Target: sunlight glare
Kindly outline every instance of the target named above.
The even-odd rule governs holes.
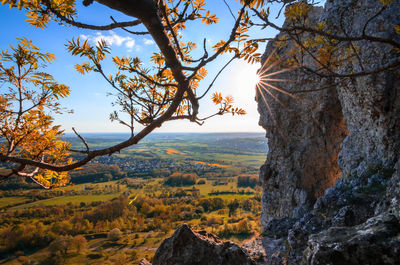
[[[266,94],[268,94],[271,98],[279,103],[282,107],[287,108],[287,107],[278,97],[278,93],[284,94],[297,100],[302,102],[302,98],[294,95],[290,92],[271,84],[271,82],[294,82],[294,80],[284,79],[275,76],[276,75],[297,69],[294,67],[289,68],[285,68],[275,71],[270,71],[276,66],[283,62],[279,59],[272,61],[273,56],[275,55],[276,50],[273,50],[268,57],[264,62],[261,68],[257,72],[258,81],[255,86],[256,92],[256,100],[258,100],[260,95],[275,125],[277,125],[276,120],[272,111],[270,103],[267,101]]]

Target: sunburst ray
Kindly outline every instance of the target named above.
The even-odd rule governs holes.
[[[294,80],[276,77],[277,75],[291,71],[296,69],[298,67],[290,67],[281,69],[274,71],[270,70],[282,62],[282,59],[278,59],[271,62],[272,59],[275,54],[276,48],[267,58],[262,65],[262,67],[258,70],[257,74],[259,75],[259,81],[256,85],[256,99],[259,99],[258,93],[262,97],[262,101],[264,101],[266,107],[275,125],[279,128],[279,125],[276,118],[274,114],[270,103],[267,99],[265,95],[267,94],[284,108],[288,109],[288,106],[279,99],[278,94],[281,93],[303,103],[304,99],[290,92],[275,85],[270,84],[276,82],[280,83],[285,82],[297,82]],[[272,91],[276,91],[275,93]]]

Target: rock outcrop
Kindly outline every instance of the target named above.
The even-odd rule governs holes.
[[[371,218],[366,222],[360,225],[353,227],[332,227],[318,234],[312,235],[309,240],[308,246],[303,255],[303,264],[318,265],[340,265],[344,264],[361,265],[377,264],[384,265],[400,264],[400,224],[396,216],[384,214]]]
[[[194,231],[190,229],[188,225],[184,224],[176,230],[172,236],[164,241],[157,250],[154,257],[153,265],[179,265],[177,264],[187,265],[256,265],[255,261],[241,248],[237,245],[230,241],[224,242],[214,235],[203,231]]]
[[[343,142],[339,157],[339,164],[344,176],[363,170],[367,167],[382,164],[393,167],[400,157],[400,85],[399,68],[355,78],[340,78],[336,87],[349,134]],[[400,1],[393,1],[377,16],[368,23],[366,22],[382,9],[382,1],[374,0],[343,0],[341,1],[327,1],[324,13],[321,18],[332,33],[341,34],[346,34],[350,36],[361,36],[364,30],[367,35],[385,38],[400,42],[400,37],[394,30],[393,26],[400,24]],[[337,73],[353,73],[371,70],[391,63],[399,58],[399,54],[392,46],[365,40],[354,43],[357,48],[357,57],[338,68]]]
[[[284,82],[267,81],[258,89],[257,98],[260,117],[260,125],[266,129],[266,135],[268,139],[268,149],[267,160],[260,173],[260,179],[263,185],[263,195],[262,199],[263,209],[261,219],[262,228],[264,233],[267,223],[272,219],[286,216],[293,217],[299,217],[311,208],[316,199],[322,195],[326,189],[334,185],[341,173],[339,169],[337,161],[341,143],[347,134],[347,130],[341,109],[341,105],[332,79],[324,78],[299,70],[293,70],[278,74],[273,74],[285,68],[285,63],[281,63],[262,75],[270,75],[270,78],[280,80]],[[262,63],[264,69],[274,64],[273,58],[278,57],[283,62],[290,59],[291,52],[295,47],[295,43],[290,42],[282,48],[279,40],[286,37],[286,33],[280,33],[276,38],[277,42],[269,42]],[[310,11],[308,15],[308,24],[314,26],[322,15],[323,10],[319,7]],[[312,59],[307,55],[304,59],[312,63]],[[305,39],[313,36],[305,35]]]
[[[261,223],[263,236],[245,243],[240,247],[230,242],[222,242],[214,236],[205,232],[192,231],[186,224],[179,228],[172,237],[162,243],[154,258],[154,265],[203,264],[247,264],[270,265],[288,264],[321,265],[367,264],[372,265],[400,265],[400,67],[349,78],[337,77],[324,78],[296,69],[287,70],[291,67],[285,64],[296,49],[294,43],[290,41],[283,46],[281,40],[286,37],[285,33],[279,33],[275,40],[268,43],[260,72],[264,77],[264,85],[258,88],[257,99],[261,125],[266,129],[269,148],[266,163],[261,167],[260,177],[263,187]],[[395,31],[392,25],[400,25],[400,1],[393,1],[383,8],[381,0],[327,0],[324,8],[316,7],[311,9],[306,20],[307,25],[325,25],[324,30],[336,35],[359,36],[364,33],[400,42],[400,37]],[[353,49],[358,53],[349,60],[336,64],[335,73],[367,72],[386,65],[400,58],[400,53],[388,45],[369,41],[353,41]],[[302,57],[303,62],[311,68],[316,66],[309,54]],[[311,39],[312,35],[303,32],[301,39]]]
[[[400,142],[400,99],[398,90],[400,86],[399,71],[389,70],[365,76],[349,78],[323,78],[301,70],[291,71],[275,75],[274,72],[285,68],[285,64],[280,62],[279,67],[274,67],[264,74],[280,80],[287,80],[291,82],[279,82],[280,87],[273,81],[269,81],[258,92],[257,97],[260,115],[260,123],[267,131],[269,150],[266,163],[261,169],[260,178],[263,184],[263,213],[261,219],[263,230],[272,218],[288,217],[298,217],[311,207],[317,198],[323,195],[324,191],[335,183],[339,176],[360,175],[366,168],[381,165],[393,167],[399,158]],[[368,20],[383,7],[379,0],[346,1],[327,1],[325,8],[314,7],[308,14],[307,23],[315,27],[319,23],[324,22],[328,31],[338,35],[360,36]],[[361,41],[354,43],[357,48],[357,57],[339,66],[336,73],[353,73],[376,68],[387,64],[400,55],[391,46],[367,41]],[[388,38],[399,39],[392,26],[400,23],[400,4],[394,1],[365,27],[366,34]],[[278,57],[284,62],[291,58],[295,44],[293,40],[283,47],[279,41],[287,35],[281,32],[274,42],[269,42],[263,60],[264,68],[273,63],[271,57]],[[315,64],[308,54],[302,59],[309,68],[315,68]],[[304,33],[301,38],[308,39],[314,37]]]
[[[363,76],[325,79],[305,74],[298,70],[276,75],[275,79],[289,79],[295,81],[280,87],[296,96],[305,99],[304,104],[282,92],[274,96],[296,111],[286,111],[275,98],[265,91],[258,98],[261,125],[266,129],[269,140],[269,151],[266,163],[261,169],[260,177],[263,184],[263,213],[261,219],[264,237],[258,241],[265,248],[267,260],[265,264],[399,264],[400,171],[400,71],[398,67]],[[379,0],[328,0],[324,9],[316,8],[310,12],[307,24],[325,23],[325,30],[337,35],[360,36],[364,31],[370,35],[400,41],[400,37],[394,32],[393,25],[400,25],[400,2],[394,1],[384,8]],[[399,59],[400,54],[387,44],[358,41],[353,43],[358,55],[339,65],[335,71],[340,74],[369,71]],[[282,33],[277,36],[275,43],[269,42],[263,61],[268,63],[268,57],[278,46],[277,55],[284,61],[293,44],[281,47],[278,40],[286,35]],[[310,107],[319,104],[326,106],[322,114],[317,113],[319,109]],[[313,123],[310,116],[324,117],[329,112],[330,116]],[[315,66],[306,55],[304,59],[311,69]],[[326,134],[314,134],[314,130],[319,129]],[[330,86],[335,91],[323,91]],[[337,131],[330,134],[327,128]],[[327,152],[322,151],[323,142]],[[299,92],[308,90],[308,95]],[[311,37],[304,33],[303,38]]]

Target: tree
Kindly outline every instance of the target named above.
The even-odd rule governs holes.
[[[196,173],[188,173],[174,172],[174,173],[170,175],[164,183],[163,185],[170,186],[187,186],[196,184],[197,177],[198,177]]]
[[[238,200],[236,199],[232,200],[228,205],[229,213],[229,217],[231,217],[236,211],[239,207],[240,205]]]
[[[380,37],[367,33],[368,24],[379,16],[390,4],[396,4],[394,0],[376,0],[381,9],[369,18],[363,27],[361,34],[349,35],[344,27],[335,34],[326,29],[323,22],[313,27],[306,23],[308,13],[315,4],[313,0],[239,0],[240,7],[236,15],[225,1],[234,19],[233,25],[229,35],[212,47],[212,52],[207,49],[206,40],[200,45],[190,42],[183,42],[181,33],[186,29],[186,24],[198,20],[206,24],[218,23],[218,18],[205,8],[206,2],[201,0],[96,0],[96,2],[133,18],[131,21],[119,22],[112,18],[112,23],[105,25],[92,25],[76,21],[77,12],[74,0],[3,0],[2,4],[9,4],[10,8],[17,8],[26,10],[29,24],[36,27],[45,28],[52,20],[64,25],[93,30],[107,30],[119,28],[133,35],[150,35],[160,49],[151,58],[153,65],[148,68],[144,67],[139,57],[111,57],[119,73],[110,76],[102,69],[102,63],[110,55],[110,47],[102,40],[94,46],[77,38],[68,42],[67,46],[72,55],[84,57],[88,60],[76,66],[76,70],[83,74],[92,71],[96,72],[105,79],[113,90],[116,98],[115,104],[120,108],[110,115],[110,120],[119,122],[130,130],[131,136],[128,140],[104,149],[92,150],[81,135],[75,132],[85,146],[85,150],[71,150],[68,145],[60,140],[61,132],[57,126],[52,126],[51,117],[46,111],[48,106],[54,107],[58,98],[69,95],[67,87],[56,83],[48,74],[40,74],[32,84],[36,90],[46,85],[45,92],[49,94],[46,103],[38,97],[33,103],[35,110],[26,108],[26,114],[33,112],[37,113],[32,122],[40,123],[32,127],[30,120],[22,119],[24,110],[13,110],[10,101],[21,102],[15,95],[22,94],[11,77],[21,80],[26,77],[13,73],[15,68],[2,66],[0,78],[5,82],[13,84],[17,88],[7,97],[4,93],[0,99],[0,116],[9,123],[3,123],[0,145],[0,162],[9,163],[12,169],[0,176],[4,179],[16,174],[23,177],[28,177],[45,187],[50,187],[65,184],[68,180],[66,171],[78,168],[99,156],[112,154],[137,143],[156,128],[171,120],[186,120],[200,124],[211,117],[228,113],[235,115],[245,115],[245,110],[233,106],[233,98],[223,96],[217,92],[213,94],[212,100],[219,107],[215,114],[203,118],[199,116],[199,101],[209,92],[217,78],[229,63],[238,58],[242,58],[249,62],[260,62],[260,54],[256,52],[260,42],[264,42],[270,39],[249,39],[248,31],[252,26],[270,27],[286,33],[287,37],[279,41],[283,45],[291,41],[296,43],[295,51],[289,63],[289,69],[299,68],[322,77],[343,78],[364,76],[399,67],[400,59],[397,55],[387,64],[367,67],[358,55],[356,43],[362,41],[387,45],[399,53],[400,43],[393,38]],[[215,75],[208,87],[200,93],[199,88],[200,82],[207,74],[206,67],[225,53],[231,53],[232,57]],[[271,21],[269,9],[270,4],[280,4],[288,22],[282,28]],[[335,71],[335,65],[357,57],[361,71],[355,72],[339,73]],[[30,150],[35,141],[51,143],[41,150]],[[302,56],[307,54],[314,60],[316,68],[303,63]],[[203,55],[196,59],[192,55],[196,46],[203,46]],[[72,161],[69,157],[70,152],[79,153],[83,156],[76,161]],[[8,58],[9,62],[20,63],[11,55],[2,55],[2,61]],[[23,40],[26,49],[38,52],[27,40]],[[260,74],[265,74],[272,66],[263,64]],[[400,25],[393,25],[393,31],[400,35]],[[135,124],[140,124],[145,127],[140,131],[135,131]],[[89,7],[95,0],[84,0],[83,4]],[[145,27],[145,31],[134,30],[141,25]],[[304,39],[304,33],[311,34],[312,38]],[[51,57],[41,54],[43,59],[49,61]],[[35,70],[35,63],[27,61],[27,65],[33,65]],[[24,139],[20,143],[21,134]],[[278,59],[273,64],[279,64]],[[128,115],[127,120],[122,117]]]
[[[269,11],[264,9],[258,10],[251,8],[260,22],[249,21],[250,25],[255,25],[263,27],[271,27],[287,35],[279,40],[273,40],[278,42],[280,46],[284,46],[291,42],[295,42],[291,58],[286,62],[282,62],[285,66],[293,68],[299,68],[303,70],[307,73],[326,78],[352,78],[371,75],[398,68],[400,65],[400,42],[396,39],[395,34],[400,35],[400,25],[393,25],[392,31],[384,36],[374,33],[368,32],[368,26],[393,4],[397,4],[395,0],[375,0],[378,10],[366,19],[364,24],[359,26],[361,32],[351,35],[345,27],[343,23],[347,14],[343,12],[339,14],[338,25],[335,25],[335,32],[326,28],[326,21],[321,21],[316,25],[309,25],[307,18],[314,5],[314,1],[301,0],[297,1],[279,1],[284,3],[281,10],[290,3],[286,8],[285,13],[287,23],[281,27],[271,21]],[[372,44],[390,47],[397,55],[393,56],[392,60],[388,60],[385,64],[370,64],[369,66],[359,54],[359,46]],[[336,72],[337,68],[344,63],[352,61],[354,59],[360,71]],[[302,60],[308,56],[313,60],[315,66],[311,67],[309,62]],[[259,72],[264,73],[270,69],[269,65],[263,65]],[[349,14],[354,11],[348,10]]]
[[[81,235],[77,235],[72,239],[72,243],[71,243],[75,248],[76,249],[77,253],[81,253],[81,251],[86,249],[87,247],[87,241],[85,237]]]
[[[72,245],[73,238],[71,238],[73,237],[69,235],[67,236],[59,236],[49,244],[49,250],[52,254],[56,255],[61,254],[62,256],[66,256]]]
[[[85,145],[85,150],[71,150],[67,144],[58,140],[61,133],[58,127],[52,127],[53,137],[45,137],[50,134],[39,132],[37,136],[49,140],[56,139],[55,143],[44,152],[30,154],[28,150],[34,141],[27,139],[25,145],[13,146],[19,140],[6,130],[1,137],[8,140],[1,144],[0,162],[11,163],[12,171],[2,175],[3,180],[14,174],[24,177],[29,177],[46,188],[67,183],[67,176],[65,172],[82,166],[97,156],[110,155],[126,147],[136,144],[147,135],[166,121],[184,119],[201,124],[207,119],[213,116],[229,113],[233,115],[245,115],[245,110],[233,106],[233,97],[223,97],[220,92],[213,95],[213,102],[220,108],[212,116],[199,118],[199,102],[210,90],[214,82],[226,65],[237,58],[243,58],[251,62],[259,61],[261,55],[255,52],[258,46],[256,42],[246,42],[249,16],[248,9],[265,1],[240,1],[242,6],[239,10],[230,34],[226,40],[222,40],[213,47],[213,52],[208,52],[205,39],[203,44],[204,54],[196,60],[190,55],[197,45],[192,42],[183,43],[180,33],[186,28],[186,23],[199,20],[206,24],[218,23],[218,18],[205,9],[205,0],[180,0],[158,1],[152,0],[124,1],[96,0],[100,3],[135,19],[127,22],[117,22],[112,18],[113,22],[107,25],[99,26],[76,22],[75,1],[47,0],[30,1],[26,0],[3,0],[2,4],[9,4],[10,8],[22,9],[26,11],[30,25],[44,29],[51,20],[81,28],[96,30],[122,29],[134,35],[149,34],[153,39],[160,50],[150,58],[154,64],[151,68],[144,68],[140,58],[122,57],[113,56],[113,61],[119,72],[113,76],[105,73],[101,65],[110,52],[110,48],[104,41],[100,41],[96,46],[92,46],[86,41],[72,39],[67,45],[69,51],[75,56],[85,57],[88,61],[76,66],[77,71],[83,74],[92,71],[99,73],[113,87],[116,97],[116,104],[121,108],[110,115],[110,119],[126,126],[131,132],[131,137],[127,140],[111,147],[97,150],[92,150],[81,135],[75,132]],[[196,91],[200,82],[207,74],[205,67],[227,51],[233,53],[232,59],[216,74],[214,80],[200,96]],[[57,86],[61,89],[53,89],[54,98],[49,99],[52,104],[60,97],[68,94],[67,86]],[[7,109],[8,99],[3,98],[1,112],[13,117],[15,124],[21,111],[15,113]],[[77,161],[68,160],[69,151],[84,154],[83,158]],[[127,28],[143,25],[147,31],[138,32]],[[134,127],[136,123],[146,126],[141,131],[135,132]],[[39,99],[36,108],[44,108],[44,103]],[[83,5],[90,6],[94,0],[84,0]],[[128,114],[129,120],[121,119],[121,113]],[[2,78],[8,74],[7,69],[2,69]],[[49,128],[51,117],[47,116],[48,125],[40,128]],[[27,134],[18,130],[18,134]],[[23,156],[26,152],[30,156]],[[37,83],[33,86],[37,89]]]
[[[0,122],[1,126],[0,137],[3,140],[0,145],[1,155],[20,157],[27,159],[58,164],[71,162],[68,156],[69,144],[60,139],[62,132],[59,126],[53,125],[53,118],[47,113],[50,111],[58,113],[65,111],[58,104],[58,99],[65,97],[69,94],[69,88],[62,84],[58,84],[51,75],[40,71],[56,57],[49,53],[43,53],[27,39],[22,38],[16,47],[10,46],[11,52],[1,50],[0,59],[0,77],[8,83],[8,90],[0,95]],[[28,166],[20,163],[19,167],[13,169],[3,177],[8,177],[14,174],[32,179],[36,182],[46,185],[62,185],[66,183],[65,173],[58,173],[47,170],[39,171],[39,167],[34,168],[28,173],[23,170]]]
[[[122,233],[119,228],[115,228],[111,230],[110,230],[107,236],[108,239],[112,241],[117,241],[122,237]]]

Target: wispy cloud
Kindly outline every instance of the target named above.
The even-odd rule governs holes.
[[[154,41],[150,39],[144,38],[143,41],[145,45],[153,45],[154,43]]]
[[[104,34],[101,32],[97,32],[93,35],[80,35],[81,38],[89,40],[91,42],[96,43],[100,41],[100,40],[104,40],[108,45],[124,46],[129,49],[133,48],[135,44],[135,40],[130,37],[124,37],[119,35],[112,31],[108,31],[109,34]]]

